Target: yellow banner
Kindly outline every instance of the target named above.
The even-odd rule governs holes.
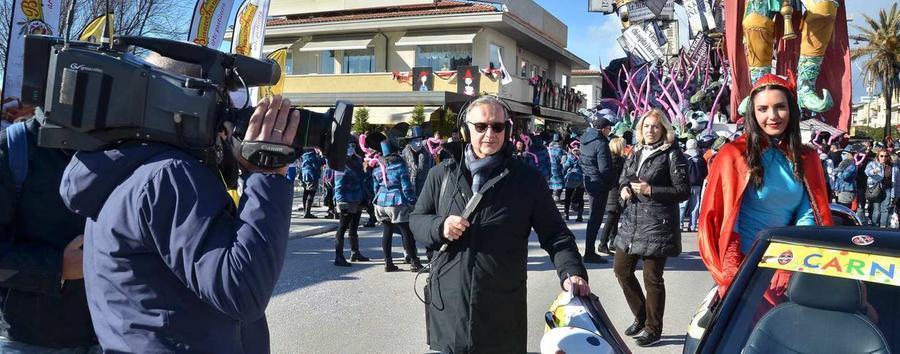
[[[236,29],[233,33],[239,33],[237,40],[237,44],[233,53],[249,56],[251,55],[251,40],[250,36],[252,23],[258,9],[257,5],[250,3],[248,5],[240,10],[243,10],[237,13],[237,20],[240,27]]]
[[[777,243],[771,243],[759,264],[762,267],[851,279],[896,286],[900,286],[900,273],[896,272],[900,264],[900,258],[823,248]]]
[[[99,16],[90,22],[82,31],[79,36],[79,41],[86,41],[96,43],[100,43],[102,37],[104,32],[104,27],[108,32],[111,39],[113,36],[113,26],[114,16],[108,14]]]
[[[286,65],[288,50],[288,48],[281,48],[270,53],[266,58],[271,59],[277,63],[280,69],[280,76],[279,80],[275,85],[264,88],[259,91],[260,99],[269,95],[282,95],[284,88],[284,83],[286,75]]]
[[[219,0],[209,0],[200,5],[199,11],[200,17],[197,37],[194,40],[195,43],[202,46],[207,46],[209,43],[209,31],[216,8],[219,4]]]

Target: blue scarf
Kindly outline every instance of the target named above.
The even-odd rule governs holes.
[[[472,148],[471,144],[466,146],[465,153],[465,163],[472,175],[472,190],[475,194],[479,192],[484,182],[487,181],[496,168],[501,165],[504,160],[502,151],[492,155],[479,159],[475,154]]]

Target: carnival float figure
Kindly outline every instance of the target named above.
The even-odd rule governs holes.
[[[726,21],[741,19],[740,28],[735,24],[725,30],[731,42],[742,41],[746,63],[741,63],[740,53],[732,53],[741,49],[735,44],[729,46],[729,59],[733,61],[733,68],[736,82],[741,88],[753,86],[761,76],[773,71],[773,58],[777,63],[779,74],[795,75],[799,105],[804,110],[819,113],[827,112],[838,104],[837,112],[829,113],[825,117],[828,123],[846,129],[849,122],[849,46],[846,28],[845,0],[738,0],[726,2]],[[745,90],[735,90],[742,100],[738,112],[743,117],[749,106]],[[734,32],[729,30],[743,31],[738,40]],[[744,10],[740,16],[738,10]],[[780,35],[783,40],[777,42]],[[749,74],[749,79],[742,76]]]

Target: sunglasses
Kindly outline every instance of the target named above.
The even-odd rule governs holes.
[[[476,132],[480,133],[484,133],[489,126],[494,133],[502,133],[508,127],[506,122],[488,124],[486,123],[477,123],[468,121],[466,122],[474,127]]]

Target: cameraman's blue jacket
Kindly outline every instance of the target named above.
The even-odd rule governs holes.
[[[264,312],[282,268],[289,229],[291,198],[291,182],[282,176],[253,173],[244,180],[244,192],[237,210],[227,194],[220,175],[189,154],[165,145],[145,144],[98,152],[76,154],[65,171],[60,188],[63,201],[74,212],[88,218],[85,233],[84,271],[88,300],[97,337],[106,353],[200,352],[205,353],[267,353],[269,349],[268,331]]]

